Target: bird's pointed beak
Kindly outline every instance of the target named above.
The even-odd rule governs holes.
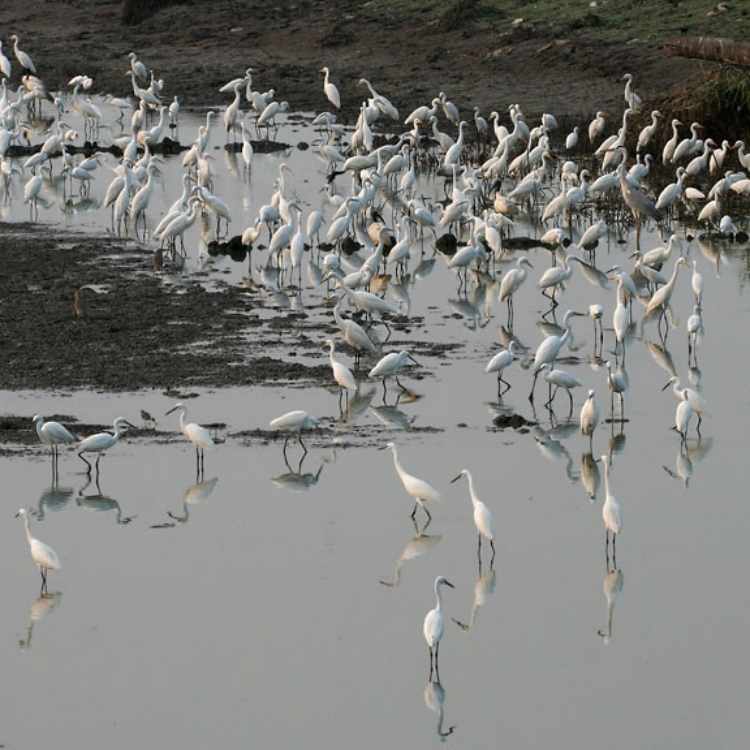
[[[389,447],[387,444],[385,445],[380,446],[377,450],[381,451],[385,450]]]
[[[459,474],[451,480],[450,479],[450,483],[454,483],[460,479],[461,479],[463,475],[461,474]]]
[[[18,512],[14,515],[14,519],[15,517],[16,519],[20,517],[21,515],[20,511]]]
[[[137,429],[137,427],[128,421],[125,421],[124,424],[128,427],[132,428],[133,429]]]
[[[413,364],[417,366],[421,366],[420,363],[415,360],[413,356],[409,355],[409,358]]]
[[[662,391],[666,390],[672,383],[672,382],[670,379],[661,389]]]
[[[178,407],[175,406],[166,412],[165,415],[166,416],[174,412]]]
[[[454,583],[453,585],[449,580],[444,580],[444,584],[449,587],[455,589]]]

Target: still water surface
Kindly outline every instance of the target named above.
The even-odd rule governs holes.
[[[545,389],[539,380],[535,415],[527,400],[531,374],[516,363],[505,375],[514,387],[498,407],[495,380],[483,372],[506,316],[495,289],[477,315],[455,315],[455,278],[438,258],[434,273],[411,286],[412,314],[425,320],[410,333],[395,332],[395,341],[426,340],[461,344],[445,358],[424,357],[427,378],[405,380],[421,398],[389,412],[362,411],[355,447],[336,448],[336,438],[348,441],[349,424],[338,424],[316,439],[301,469],[308,477],[295,481],[278,445],[246,444],[232,435],[294,408],[338,418],[337,396],[325,386],[209,390],[187,403],[198,422],[226,421],[229,438],[206,458],[206,479],[216,485],[195,489],[193,450],[176,438],[168,442],[126,440],[103,459],[99,493],[72,452],[61,458],[59,486],[51,488],[47,456],[1,457],[6,521],[0,525],[0,564],[6,572],[0,634],[2,724],[0,742],[8,747],[181,746],[431,747],[443,740],[458,747],[736,748],[745,745],[746,646],[750,607],[744,584],[749,561],[745,434],[749,408],[743,349],[748,308],[744,249],[693,242],[690,250],[705,278],[705,338],[699,350],[703,392],[709,405],[700,445],[691,437],[686,461],[672,426],[676,399],[660,389],[670,376],[645,345],[659,340],[652,322],[629,343],[625,435],[610,443],[612,426],[602,423],[595,434],[595,455],[612,451],[611,489],[623,506],[625,528],[616,548],[623,587],[614,605],[611,637],[598,634],[608,629],[601,485],[592,502],[581,475],[588,441],[566,426],[567,398],[559,394],[554,417],[543,407]],[[140,407],[158,416],[160,427],[177,425],[162,415],[173,403],[156,390],[114,395],[82,391],[70,393],[1,393],[4,413],[69,413],[85,421],[109,422],[117,414],[136,421]],[[424,537],[414,540],[410,503],[395,475],[390,455],[369,445],[396,439],[405,468],[431,482],[445,494]],[[447,575],[457,587],[444,593],[447,617],[474,624],[467,633],[449,620],[441,649],[442,690],[427,683],[428,659],[421,628],[436,574]],[[219,168],[216,193],[232,202],[237,233],[267,201],[279,156],[258,157],[251,188]],[[463,466],[473,471],[479,494],[495,515],[497,553],[493,578],[486,561],[477,587],[476,539],[466,485],[447,483]],[[37,603],[38,582],[20,524],[11,517],[21,505],[44,512],[31,530],[60,553],[65,570],[49,578],[53,599]],[[564,365],[581,379],[574,417],[589,386],[595,389],[602,413],[609,404],[605,371],[589,364],[594,339],[588,318],[574,323],[577,364]],[[550,261],[546,250],[529,253],[535,268],[516,303],[515,334],[533,350],[542,338],[535,321],[544,308],[533,282]],[[670,332],[669,346],[677,374],[687,378],[686,319],[692,307],[688,273],[682,272],[673,303],[682,327]],[[595,289],[575,272],[560,311],[602,301],[609,328],[615,291]],[[321,179],[311,153],[293,152],[287,160],[297,171],[295,186],[313,206]],[[504,407],[540,423],[528,432],[494,431],[491,419]],[[600,268],[625,259],[620,245],[599,250]],[[171,160],[164,206],[175,200],[178,168]],[[71,222],[86,230],[101,228],[104,211]],[[283,357],[297,334],[288,330],[271,353]],[[247,270],[221,258],[237,279]],[[318,302],[318,292],[305,289],[303,300]],[[330,316],[316,305],[313,321]],[[409,431],[408,426],[436,428],[437,432]],[[299,451],[289,446],[293,470]],[[383,404],[379,389],[370,406]]]

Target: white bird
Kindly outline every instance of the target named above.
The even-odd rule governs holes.
[[[579,138],[579,127],[575,126],[571,132],[567,135],[565,143],[565,147],[567,151],[573,151],[577,147]]]
[[[113,422],[113,433],[105,432],[97,433],[86,438],[80,441],[76,449],[79,456],[87,466],[87,474],[91,472],[91,463],[84,457],[83,453],[98,453],[95,465],[98,473],[99,468],[99,461],[103,453],[115,445],[116,445],[120,438],[125,432],[127,427],[135,427],[123,417],[117,417]]]
[[[324,67],[319,71],[324,74],[324,93],[329,101],[336,109],[340,109],[341,104],[339,91],[335,85],[329,79],[329,67]]]
[[[581,433],[585,436],[589,436],[590,440],[590,454],[593,450],[593,435],[599,421],[599,414],[595,399],[595,392],[589,389],[587,398],[581,409],[579,421]]]
[[[453,584],[446,578],[442,576],[438,576],[435,580],[434,585],[434,592],[436,599],[436,607],[428,612],[424,619],[423,626],[423,633],[429,649],[430,663],[430,680],[432,679],[433,667],[439,683],[439,647],[444,631],[444,617],[442,607],[442,602],[441,587],[445,585],[451,588],[455,588]]]
[[[687,260],[681,256],[676,260],[670,280],[656,291],[649,301],[646,307],[646,316],[660,308],[664,311],[669,305],[675,284],[678,272],[681,266],[687,264]]]
[[[62,567],[60,560],[57,554],[50,546],[31,536],[29,517],[26,509],[19,509],[16,514],[16,518],[22,518],[24,523],[25,531],[30,550],[31,557],[40,572],[42,582],[41,593],[43,595],[47,593],[47,575],[50,570],[59,571]]]
[[[464,469],[450,482],[454,483],[463,477],[467,478],[469,485],[470,498],[473,506],[473,518],[478,534],[478,543],[477,554],[481,564],[481,546],[483,537],[489,541],[492,551],[492,556],[490,566],[492,568],[494,561],[495,553],[493,519],[492,514],[488,507],[480,500],[475,491],[472,475],[468,469]]]
[[[39,415],[35,415],[32,420],[41,443],[50,446],[51,453],[54,459],[57,455],[58,445],[72,444],[76,442],[77,438],[62,425],[60,423],[52,421],[45,422],[43,416]]]
[[[302,439],[302,432],[306,430],[311,430],[319,428],[319,420],[309,415],[306,411],[300,410],[295,410],[286,413],[272,420],[269,426],[274,430],[290,433],[296,433],[301,447],[307,454],[307,449]],[[284,444],[284,450],[285,452],[290,436],[288,433]]]
[[[363,352],[374,353],[377,351],[377,347],[365,330],[354,320],[344,318],[340,312],[340,303],[335,306],[333,311],[334,317],[334,321],[341,331],[345,342],[355,349],[355,363],[358,362],[359,358]]]
[[[613,557],[616,559],[616,536],[620,534],[623,528],[621,507],[619,501],[610,493],[609,476],[609,459],[607,455],[602,455],[601,460],[604,470],[605,491],[606,495],[605,501],[602,507],[602,516],[605,528],[605,543],[607,559],[609,551],[609,535],[612,534]]]
[[[606,113],[602,111],[598,111],[595,118],[590,122],[588,130],[589,140],[592,146],[599,138],[603,132],[606,125]]]
[[[395,377],[396,382],[403,391],[408,390],[399,382],[398,375],[402,369],[410,364],[420,366],[410,353],[405,350],[400,352],[392,352],[386,355],[372,368],[368,374],[370,378],[382,379],[385,391],[386,378],[391,377]]]
[[[5,55],[2,50],[2,41],[0,41],[0,73],[10,79],[11,73],[11,64],[9,60]]]
[[[549,363],[540,364],[539,370],[547,369],[544,375],[544,379],[550,384],[550,390],[552,385],[555,385],[555,390],[550,396],[545,405],[549,405],[553,402],[558,390],[562,388],[566,391],[569,397],[571,414],[573,409],[573,404],[572,389],[582,385],[580,381],[573,375],[561,369],[553,369]]]
[[[433,505],[441,499],[439,492],[427,482],[408,473],[401,464],[399,459],[397,446],[392,442],[388,442],[384,448],[390,448],[393,456],[394,466],[401,482],[406,492],[414,501],[414,507],[410,518],[415,519],[416,513],[418,508],[422,508],[428,519],[428,524],[432,519],[431,514],[425,503]]]
[[[187,439],[196,448],[196,465],[198,476],[202,475],[204,470],[204,453],[206,449],[211,449],[216,445],[207,428],[193,422],[187,423],[185,420],[187,413],[187,407],[179,401],[177,404],[165,413],[165,416],[177,411],[179,412],[179,422],[180,430]]]
[[[707,410],[707,406],[706,401],[702,394],[695,390],[690,388],[682,388],[678,376],[672,376],[661,390],[665,390],[672,384],[672,391],[675,397],[681,405],[687,393],[687,399],[690,407],[694,413],[698,415],[697,429],[699,433],[703,416]]]
[[[571,325],[571,318],[574,316],[582,316],[582,314],[574,311],[567,311],[563,319],[563,324],[564,332],[560,335],[554,334],[547,337],[540,345],[535,353],[534,366],[534,379],[529,397],[529,400],[533,401],[534,390],[539,373],[543,364],[549,365],[553,364],[561,350],[572,334]]]
[[[335,342],[331,339],[326,339],[325,344],[329,346],[329,359],[334,379],[338,385],[339,391],[339,399],[341,399],[341,394],[345,391],[348,399],[349,390],[355,392],[358,390],[358,384],[350,369],[341,362],[335,358]]]
[[[695,300],[696,305],[702,305],[704,283],[702,274],[697,269],[697,262],[694,258],[693,263],[693,272],[691,280],[691,285]]]
[[[25,52],[19,49],[18,44],[18,36],[14,34],[10,38],[14,45],[14,54],[20,65],[25,69],[32,73],[36,73],[36,68],[30,56]]]
[[[513,297],[516,291],[518,291],[527,278],[527,270],[523,267],[533,268],[533,266],[526,256],[521,256],[516,263],[516,268],[512,269],[504,275],[500,284],[499,297],[500,302],[507,302],[509,319],[513,318]]]
[[[682,399],[677,406],[675,414],[675,429],[681,436],[683,444],[687,442],[687,433],[690,420],[693,414],[693,409],[690,403],[688,389],[683,389],[682,395]]]
[[[516,344],[516,340],[511,340],[508,348],[502,350],[493,356],[486,366],[485,373],[496,373],[498,385],[498,398],[502,398],[502,395],[512,387],[503,377],[503,371],[512,364],[513,360],[518,356],[515,350]],[[501,383],[506,386],[505,391],[501,390]]]

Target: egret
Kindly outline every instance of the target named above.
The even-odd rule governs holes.
[[[492,552],[490,567],[494,565],[495,552],[493,522],[492,514],[488,507],[480,500],[475,491],[472,474],[466,469],[462,469],[458,475],[450,481],[454,483],[463,477],[467,478],[469,485],[469,492],[473,507],[473,517],[478,536],[477,557],[481,566],[481,552],[482,538],[488,539]]]
[[[270,423],[271,429],[287,433],[283,449],[285,453],[290,437],[290,433],[297,433],[298,441],[306,455],[308,451],[302,439],[302,432],[306,430],[318,429],[320,425],[319,420],[310,416],[306,411],[300,410],[295,410],[286,413],[274,419]]]
[[[628,317],[627,310],[625,306],[625,297],[623,289],[624,282],[621,276],[618,280],[618,285],[616,293],[616,307],[613,316],[613,327],[615,332],[616,342],[616,354],[617,356],[618,346],[622,348],[623,360],[625,356],[625,338],[628,326]]]
[[[339,92],[336,86],[329,79],[329,67],[324,67],[319,71],[324,74],[324,92],[328,100],[336,109],[340,109],[341,105]]]
[[[165,416],[177,411],[179,412],[179,423],[180,429],[183,434],[192,444],[196,450],[196,470],[199,477],[203,475],[204,471],[205,450],[214,448],[215,443],[207,429],[199,424],[185,421],[187,414],[187,407],[179,401],[177,404],[166,412]]]
[[[0,41],[0,73],[10,79],[11,73],[11,64],[9,60],[5,55],[2,50],[2,41]]]
[[[696,390],[689,388],[683,388],[678,377],[672,376],[661,390],[666,390],[671,384],[673,394],[680,404],[684,401],[686,393],[689,405],[691,409],[698,417],[697,428],[698,434],[700,434],[700,426],[707,407],[705,398]]]
[[[350,369],[334,357],[335,348],[335,342],[331,339],[326,339],[325,344],[329,346],[329,359],[334,379],[338,385],[339,395],[339,405],[341,408],[341,399],[344,391],[348,402],[349,391],[357,392],[358,388],[358,384]]]
[[[603,344],[603,338],[604,334],[602,321],[604,310],[603,306],[600,304],[593,304],[589,306],[589,317],[592,319],[593,325],[595,357],[597,348],[596,344],[597,338],[599,343],[598,347],[600,352]]]
[[[676,281],[678,272],[681,266],[687,264],[687,260],[681,256],[676,261],[669,281],[655,292],[647,304],[646,309],[646,315],[649,315],[658,309],[662,309],[662,316],[669,305]]]
[[[84,457],[83,453],[98,453],[97,458],[95,463],[97,474],[99,470],[99,462],[102,455],[106,451],[116,445],[120,438],[125,432],[128,427],[136,429],[130,422],[123,417],[117,417],[113,422],[113,433],[105,432],[97,433],[87,437],[79,442],[77,450],[79,456],[87,466],[87,474],[91,473],[91,463]]]
[[[392,442],[388,442],[383,449],[390,448],[393,456],[394,466],[401,482],[406,492],[414,501],[414,507],[410,517],[414,520],[416,516],[417,509],[422,508],[428,519],[428,524],[432,519],[432,515],[426,505],[428,502],[431,506],[440,501],[440,493],[427,482],[412,475],[405,471],[399,460],[398,451],[396,444]]]
[[[673,119],[671,124],[672,130],[672,136],[666,143],[663,148],[662,157],[662,161],[664,165],[671,161],[678,142],[679,135],[678,134],[678,126],[682,125],[681,121],[675,118]]]
[[[515,340],[511,340],[508,348],[501,351],[494,355],[488,363],[485,369],[485,373],[497,373],[498,393],[498,399],[501,399],[503,394],[509,390],[512,386],[503,378],[503,371],[512,364],[513,360],[518,356],[514,349],[517,345]],[[501,383],[506,386],[505,390],[501,390]]]
[[[675,417],[675,425],[674,429],[681,435],[682,443],[684,446],[687,441],[687,433],[690,420],[693,414],[693,409],[690,403],[688,389],[683,389],[682,394],[682,399],[676,408]]]
[[[513,296],[526,280],[527,272],[526,267],[533,269],[533,266],[527,257],[523,256],[516,263],[516,268],[510,270],[502,279],[499,292],[499,302],[507,302],[509,325],[513,318]]]
[[[76,443],[78,438],[70,432],[60,423],[53,421],[49,421],[45,422],[43,416],[36,414],[32,420],[41,443],[50,446],[50,450],[54,461],[56,461],[58,454],[58,446]]]
[[[607,113],[603,111],[597,111],[596,116],[590,123],[588,129],[589,142],[593,145],[601,136],[606,125],[606,121]]]
[[[611,396],[611,418],[614,419],[614,395],[618,394],[620,401],[620,419],[624,420],[624,392],[629,388],[629,379],[626,371],[624,365],[620,365],[617,370],[613,372],[611,362],[606,361],[608,385]]]
[[[658,110],[653,110],[651,113],[651,123],[642,129],[638,137],[636,150],[639,152],[645,149],[648,144],[651,140],[657,128],[657,122],[662,116]]]
[[[442,607],[442,602],[441,587],[444,585],[454,589],[454,585],[443,576],[439,576],[435,579],[434,586],[434,592],[436,599],[436,607],[428,612],[424,619],[423,628],[423,633],[429,649],[430,665],[430,674],[429,679],[432,679],[434,662],[434,671],[439,683],[439,647],[444,631],[444,617]]]
[[[590,452],[593,452],[593,435],[599,420],[599,414],[595,399],[595,392],[589,389],[587,398],[580,412],[580,418],[579,420],[581,433],[585,436],[589,436],[590,440]]]
[[[400,352],[392,352],[382,357],[376,365],[369,371],[369,378],[375,378],[382,379],[384,394],[386,389],[386,379],[389,377],[394,377],[398,386],[404,391],[408,391],[399,381],[398,374],[403,368],[412,364],[416,366],[421,366],[408,351],[402,351]]]
[[[693,263],[693,272],[691,280],[691,285],[695,300],[696,305],[702,305],[702,300],[704,283],[702,274],[697,269],[697,262],[694,258]]]
[[[18,48],[18,36],[14,34],[9,37],[14,46],[14,54],[20,65],[25,69],[32,73],[36,73],[36,69],[31,57],[25,52]]]
[[[540,371],[546,369],[544,378],[550,386],[550,391],[553,384],[555,389],[544,406],[548,406],[553,402],[559,388],[563,388],[567,392],[570,402],[570,410],[572,414],[573,404],[572,389],[582,385],[580,381],[573,375],[561,369],[552,369],[551,365],[547,363],[543,363],[539,368]]]
[[[602,455],[601,460],[604,470],[604,477],[606,498],[602,508],[602,516],[605,528],[605,550],[607,561],[609,560],[609,535],[612,534],[612,540],[613,560],[616,565],[616,536],[620,534],[623,526],[622,519],[622,510],[619,501],[611,494],[609,482],[609,459],[607,455]]]
[[[561,350],[572,334],[572,327],[571,318],[575,316],[581,316],[584,314],[574,311],[567,311],[563,319],[563,324],[564,332],[560,335],[555,334],[549,336],[541,343],[536,352],[534,360],[534,378],[531,391],[528,399],[533,402],[534,393],[536,382],[543,363],[549,365],[553,364]]]
[[[31,536],[28,512],[22,508],[16,514],[16,518],[22,518],[24,523],[25,531],[32,559],[40,572],[42,582],[41,589],[41,595],[47,594],[47,575],[50,570],[58,571],[62,568],[60,560],[57,554],[50,546]]]
[[[340,303],[335,306],[333,311],[334,317],[334,321],[341,331],[345,342],[355,350],[355,367],[358,365],[361,354],[365,352],[374,354],[377,350],[377,347],[365,330],[356,321],[344,318],[340,312]]]

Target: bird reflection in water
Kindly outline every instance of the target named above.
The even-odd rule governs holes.
[[[582,485],[589,499],[593,503],[596,499],[600,484],[600,473],[597,461],[591,453],[586,453],[581,455],[580,477]]]
[[[42,620],[59,605],[62,599],[62,592],[53,592],[40,595],[31,605],[29,612],[27,629],[25,638],[19,639],[19,647],[24,650],[31,648],[33,631],[35,625]]]
[[[382,579],[379,582],[385,586],[395,588],[400,584],[402,567],[408,562],[424,555],[432,549],[443,539],[443,535],[439,534],[425,534],[423,528],[421,531],[416,520],[412,519],[414,527],[415,535],[408,540],[395,564],[393,577],[390,581]]]
[[[41,493],[36,510],[32,512],[37,521],[43,521],[47,512],[56,512],[62,510],[74,495],[74,491],[72,488],[60,486],[56,477],[50,487]]]
[[[168,516],[174,520],[185,524],[189,519],[189,507],[200,504],[210,497],[214,490],[218,481],[218,477],[213,478],[196,483],[187,488],[183,494],[183,514],[175,514],[168,510]]]
[[[695,464],[700,463],[706,456],[710,450],[713,444],[713,438],[708,438],[695,441],[689,441],[685,446],[681,445],[675,459],[675,469],[673,470],[666,466],[662,467],[666,473],[674,479],[682,482],[687,489],[690,481],[694,472]]]
[[[480,558],[478,565],[478,576],[474,588],[474,598],[468,622],[463,622],[455,618],[452,618],[455,624],[465,631],[470,631],[474,626],[479,609],[485,605],[490,597],[495,593],[496,585],[496,572],[494,568],[494,558],[492,561],[488,570],[483,573],[482,568],[482,563]]]
[[[91,474],[87,475],[87,480],[83,487],[79,490],[76,500],[77,506],[84,509],[99,512],[115,511],[116,523],[120,525],[126,525],[136,518],[136,515],[128,516],[123,516],[122,509],[118,501],[110,497],[103,494],[99,482],[99,475],[97,472],[95,482],[96,492],[87,494],[85,492],[92,483],[92,479]]]
[[[455,725],[451,725],[446,731],[443,727],[444,723],[444,708],[446,693],[440,681],[436,679],[428,681],[424,690],[424,701],[427,708],[437,714],[438,720],[436,730],[437,736],[443,741],[455,731]]]
[[[598,629],[598,634],[603,640],[604,644],[609,644],[613,636],[613,621],[615,604],[623,588],[624,578],[622,570],[614,567],[608,568],[603,583],[603,590],[607,603],[607,625],[606,629]]]
[[[326,458],[322,460],[318,469],[316,472],[302,472],[302,466],[307,457],[307,452],[300,457],[296,470],[294,470],[288,460],[286,453],[283,453],[284,461],[288,471],[271,478],[272,483],[279,488],[286,489],[293,492],[303,492],[309,489],[318,483],[320,477],[324,466],[327,462]]]

